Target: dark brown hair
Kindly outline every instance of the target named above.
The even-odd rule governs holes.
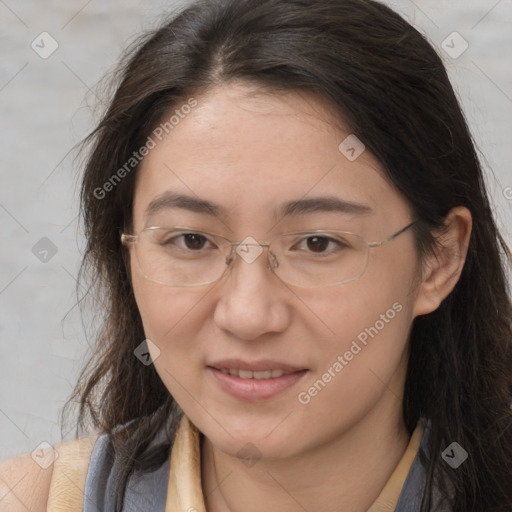
[[[472,138],[440,57],[417,30],[384,4],[369,0],[206,0],[193,3],[160,28],[143,36],[126,56],[118,71],[113,98],[97,127],[87,139],[89,149],[81,191],[81,208],[87,243],[81,274],[94,291],[103,314],[93,353],[67,406],[76,398],[80,404],[78,427],[85,431],[88,422],[110,436],[124,472],[118,484],[119,510],[127,480],[133,470],[146,471],[159,465],[168,455],[172,434],[166,444],[148,452],[148,444],[170,417],[175,426],[181,413],[152,365],[145,367],[133,354],[145,336],[130,282],[125,253],[119,238],[120,229],[130,226],[137,165],[101,199],[97,191],[131,158],[165,114],[180,106],[189,97],[221,83],[239,80],[276,90],[299,90],[323,96],[385,168],[389,177],[407,199],[420,222],[413,228],[420,258],[435,249],[434,231],[442,226],[444,217],[454,206],[467,206],[473,217],[473,227],[466,261],[458,284],[435,312],[414,319],[410,341],[410,354],[403,406],[404,421],[411,433],[421,416],[431,423],[430,453],[422,455],[428,474],[422,512],[433,509],[432,489],[436,485],[454,512],[482,511],[499,512],[512,510],[512,330],[512,309],[505,271],[512,257],[496,227]],[[455,440],[470,454],[466,462],[455,471],[440,458],[441,451]]]

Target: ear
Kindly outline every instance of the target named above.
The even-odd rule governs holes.
[[[432,255],[428,255],[422,265],[422,276],[414,307],[414,316],[427,314],[437,309],[441,303],[452,291],[459,279],[466,259],[472,227],[472,217],[470,211],[465,207],[460,206],[452,209],[444,219],[444,229],[436,236],[437,242]]]

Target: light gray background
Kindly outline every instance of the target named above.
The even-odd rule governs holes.
[[[55,444],[62,440],[58,413],[70,393],[88,349],[76,303],[75,282],[83,240],[77,221],[79,169],[69,151],[93,125],[95,95],[89,91],[115,63],[123,49],[140,31],[158,24],[160,15],[177,7],[177,1],[96,0],[72,1],[0,0],[0,78],[1,172],[0,203],[1,241],[0,306],[0,458],[31,451],[43,441]],[[512,0],[397,0],[386,2],[400,12],[427,36],[443,56],[481,153],[498,222],[509,244],[512,237],[512,188],[512,65]],[[441,47],[442,42],[456,30],[470,45],[459,58],[450,57]],[[30,45],[45,30],[60,45],[53,54],[43,60]],[[58,251],[45,264],[31,250],[44,236],[51,240]],[[72,433],[65,432],[64,439],[72,439]],[[452,38],[456,50],[461,41]]]

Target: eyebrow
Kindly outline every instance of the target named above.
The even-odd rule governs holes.
[[[273,211],[275,218],[319,212],[334,212],[348,214],[368,215],[374,213],[373,209],[369,206],[345,200],[335,196],[322,196],[318,197],[305,198],[284,203]],[[222,206],[207,200],[192,196],[167,191],[150,202],[145,211],[146,216],[151,216],[163,210],[177,208],[186,210],[197,213],[220,217],[228,217],[228,210]]]

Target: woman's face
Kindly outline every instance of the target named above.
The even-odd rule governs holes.
[[[392,241],[370,251],[368,266],[362,278],[340,286],[305,288],[285,284],[267,266],[267,248],[253,262],[237,255],[230,272],[215,283],[193,287],[166,287],[143,278],[131,249],[133,287],[147,337],[160,351],[153,364],[166,387],[198,429],[219,449],[234,456],[247,445],[262,457],[285,457],[303,453],[342,436],[365,419],[393,418],[401,426],[401,403],[407,360],[407,342],[412,320],[419,312],[417,284],[421,272],[410,229]],[[314,98],[297,93],[269,94],[240,83],[220,86],[197,98],[197,107],[182,109],[180,117],[143,160],[137,179],[134,206],[134,234],[147,227],[180,225],[222,235],[234,242],[251,237],[264,244],[277,234],[323,229],[355,232],[371,242],[379,242],[413,221],[406,199],[385,178],[380,164],[366,149],[357,157],[361,146],[338,148],[351,131],[334,127],[328,106]],[[312,209],[296,207],[285,215],[280,208],[287,203],[328,197],[363,205],[365,209],[330,210],[320,205]],[[163,199],[173,193],[190,197],[190,201],[178,207]],[[199,209],[192,203],[201,200],[215,204],[217,209]],[[268,371],[255,375],[238,370]]]

